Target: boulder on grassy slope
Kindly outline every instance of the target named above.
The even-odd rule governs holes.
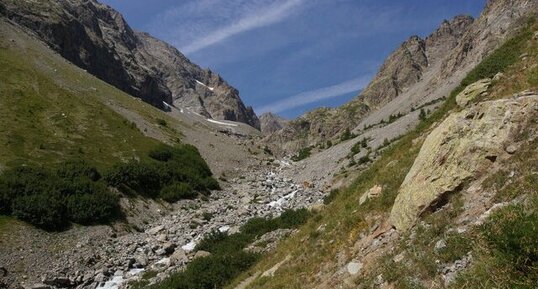
[[[508,148],[532,126],[536,125],[534,121],[538,115],[538,95],[532,95],[513,99],[506,99],[483,102],[457,113],[453,113],[436,128],[431,133],[426,139],[413,165],[402,184],[392,209],[389,222],[400,232],[410,229],[422,213],[444,204],[449,194],[458,190],[468,181],[492,170],[492,164],[503,160],[510,156]]]
[[[490,78],[486,78],[478,81],[469,85],[461,92],[456,96],[456,103],[461,107],[465,107],[471,101],[477,97],[486,94],[487,90],[491,84],[492,80]]]

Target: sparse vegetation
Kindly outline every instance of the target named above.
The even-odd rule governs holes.
[[[308,158],[311,154],[312,147],[307,147],[306,148],[302,148],[296,155],[291,158],[293,161],[297,162],[304,159]]]
[[[212,253],[210,256],[199,258],[189,263],[185,270],[175,274],[161,283],[148,287],[152,289],[161,289],[180,288],[191,289],[222,288],[241,273],[251,267],[260,258],[259,254],[242,251],[247,245],[254,241],[256,237],[280,228],[295,228],[305,223],[310,214],[305,208],[298,210],[289,210],[282,213],[279,217],[271,219],[259,218],[252,219],[242,226],[239,233],[229,235],[217,231],[205,237],[195,249],[202,250]]]
[[[419,117],[419,120],[423,121],[425,120],[427,116],[426,111],[422,108],[421,107],[419,114],[418,119]]]
[[[362,147],[360,142],[358,142],[352,146],[351,151],[351,156],[355,155],[359,153],[360,153],[361,149],[361,147]]]
[[[351,132],[349,128],[346,128],[340,137],[340,141],[342,142],[356,137],[357,135]]]

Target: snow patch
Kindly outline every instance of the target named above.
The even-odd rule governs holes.
[[[212,91],[214,91],[214,88],[212,87],[210,87],[200,81],[195,79],[196,82],[201,85],[207,88]]]
[[[172,106],[169,104],[163,101],[163,103],[165,106],[166,107],[171,109],[175,109],[181,111],[179,112],[184,113],[184,110],[181,108],[179,108],[179,109],[173,106]]]
[[[219,121],[211,119],[205,119],[209,122],[221,125],[229,126],[234,127],[238,126],[236,125],[238,124],[233,124]]]

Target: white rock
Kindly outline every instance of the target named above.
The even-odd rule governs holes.
[[[361,269],[362,269],[363,265],[361,262],[351,262],[347,264],[347,270],[350,275],[354,275],[358,274]]]
[[[185,245],[181,247],[186,253],[192,252],[196,246],[196,243],[193,241],[190,242]]]

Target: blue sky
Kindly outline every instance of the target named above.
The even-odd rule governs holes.
[[[243,100],[248,105],[252,105],[257,113],[271,111],[291,119],[313,108],[323,106],[338,106],[350,100],[367,84],[387,56],[411,35],[427,36],[444,20],[459,14],[478,16],[486,0],[243,0],[120,0],[100,0],[122,13],[133,28],[146,32],[175,46],[193,61],[203,67],[208,67],[222,75],[229,83],[238,89]]]

